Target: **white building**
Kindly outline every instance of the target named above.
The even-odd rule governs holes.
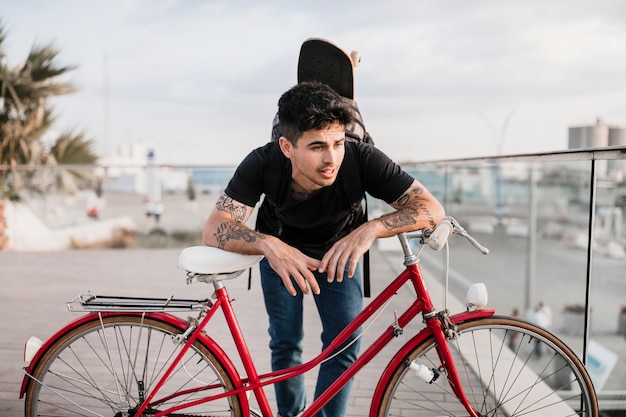
[[[624,127],[607,125],[602,119],[598,118],[595,124],[591,125],[572,127],[568,129],[568,149],[591,148],[597,148],[617,146],[626,146],[626,128]],[[609,178],[619,181],[623,181],[626,170],[626,160],[617,160],[615,161],[599,161],[597,167],[597,173],[600,178]]]

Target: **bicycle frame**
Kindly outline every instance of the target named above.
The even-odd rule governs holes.
[[[178,356],[135,414],[140,416],[150,403],[157,403],[176,396],[183,396],[185,392],[176,393],[164,399],[157,398],[159,389],[174,369],[176,364],[197,338],[210,347],[233,377],[236,389],[191,402],[187,402],[158,413],[155,417],[165,415],[191,406],[234,395],[238,395],[247,414],[249,409],[248,402],[244,393],[251,390],[254,394],[262,416],[274,416],[263,388],[308,372],[326,359],[390,300],[400,288],[410,281],[417,295],[415,300],[357,359],[335,382],[304,410],[302,417],[315,416],[351,378],[365,366],[411,322],[418,314],[422,314],[426,326],[401,348],[399,352],[406,351],[419,342],[433,336],[436,341],[436,349],[441,363],[440,370],[445,370],[452,390],[471,416],[477,416],[469,404],[461,385],[446,339],[446,330],[452,325],[465,321],[494,315],[495,310],[487,309],[461,313],[447,317],[447,312],[437,312],[426,289],[417,256],[405,256],[405,270],[376,297],[335,339],[330,346],[314,358],[296,367],[259,375],[254,364],[227,291],[222,281],[214,282],[216,300],[198,325],[187,338]],[[201,332],[219,308],[222,310],[245,371],[245,378],[241,378],[236,368],[225,352],[208,336]],[[47,348],[68,329],[94,317],[119,313],[98,312],[89,314],[76,320],[55,334],[38,352],[27,368],[20,394],[21,399],[31,379],[29,375]],[[173,324],[180,329],[186,329],[189,324],[177,317],[166,313],[134,313],[140,315],[147,314]],[[372,404],[377,404],[383,392],[378,386],[374,394]],[[404,236],[400,238],[406,253],[413,254],[408,246],[408,239]],[[381,381],[385,380],[385,376],[394,369],[395,362],[386,368],[381,377]],[[202,387],[194,391],[202,391],[208,387]]]
[[[159,416],[201,403],[247,391],[252,391],[259,405],[262,417],[273,415],[263,387],[283,381],[305,373],[316,367],[327,358],[382,307],[405,284],[410,281],[414,286],[417,296],[415,301],[367,348],[347,370],[312,403],[302,413],[302,417],[315,416],[351,378],[365,366],[413,320],[421,312],[427,325],[414,339],[424,340],[432,335],[436,340],[438,353],[452,389],[471,415],[475,415],[462,389],[446,339],[440,317],[436,312],[429,295],[424,285],[422,274],[418,262],[406,266],[405,270],[358,315],[335,339],[330,346],[314,358],[299,366],[265,374],[259,375],[253,362],[226,289],[223,285],[217,285],[216,292],[217,299],[212,310],[221,308],[238,351],[247,377],[241,381],[243,385],[238,389],[196,401],[192,404],[184,404],[156,415]],[[460,313],[449,318],[452,323],[493,315],[496,310],[481,310],[472,312]],[[160,383],[138,411],[143,410],[156,394]],[[203,324],[211,318],[207,315],[198,329],[203,328]],[[191,338],[184,347],[186,348],[194,342]]]

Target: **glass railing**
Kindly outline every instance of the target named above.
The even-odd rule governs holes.
[[[459,298],[464,298],[466,287],[473,282],[485,282],[490,291],[489,304],[502,314],[518,314],[523,318],[543,324],[565,341],[585,362],[595,384],[603,411],[626,409],[626,241],[626,226],[624,219],[626,208],[626,164],[624,147],[543,154],[404,164],[404,168],[425,184],[444,203],[447,212],[465,225],[468,230],[491,250],[489,257],[484,257],[463,242],[451,241],[450,287]],[[546,321],[545,314],[537,312],[541,304],[549,306],[552,320]]]
[[[474,282],[484,282],[490,290],[489,304],[502,314],[516,314],[528,320],[536,320],[535,311],[541,302],[550,307],[552,318],[542,323],[573,348],[586,363],[595,384],[603,411],[626,410],[626,227],[624,221],[626,206],[626,148],[606,148],[536,154],[401,164],[405,169],[427,186],[444,205],[448,214],[456,218],[492,252],[486,257],[458,239],[450,242],[450,291],[463,300],[467,286]],[[142,245],[146,247],[199,244],[202,226],[217,197],[232,174],[234,167],[130,166],[119,165],[114,167],[82,167],[90,175],[83,175],[72,195],[61,193],[55,184],[74,167],[23,170],[23,200],[42,225],[53,231],[62,228],[86,226],[98,222],[119,222],[119,228],[132,227],[135,237],[111,245]],[[389,209],[369,199],[370,216]],[[21,230],[13,241],[26,241]]]

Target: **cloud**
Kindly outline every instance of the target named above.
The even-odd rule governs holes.
[[[114,145],[133,140],[156,143],[173,163],[237,163],[251,147],[266,142],[279,95],[296,82],[297,57],[300,45],[307,37],[328,37],[349,50],[360,50],[363,59],[356,71],[357,97],[370,131],[390,155],[412,159],[477,156],[495,153],[493,129],[514,109],[503,150],[526,152],[564,148],[567,125],[591,123],[600,115],[611,123],[622,124],[626,81],[626,3],[616,0],[599,0],[591,4],[581,0],[503,2],[498,0],[433,2],[424,0],[319,2],[302,4],[289,1],[259,2],[250,0],[214,1],[133,0],[124,2],[64,0],[56,2],[34,1],[11,2],[6,8],[8,56],[23,59],[33,42],[55,41],[63,63],[80,65],[71,77],[81,89],[77,94],[55,100],[63,124],[82,127],[101,141]]]

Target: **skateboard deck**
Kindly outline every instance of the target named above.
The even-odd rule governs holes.
[[[302,44],[298,62],[298,83],[305,81],[319,81],[329,86],[342,96],[354,100],[354,69],[357,65],[360,59],[358,52],[354,51],[350,54],[333,42],[329,40],[321,38],[309,38]]]

